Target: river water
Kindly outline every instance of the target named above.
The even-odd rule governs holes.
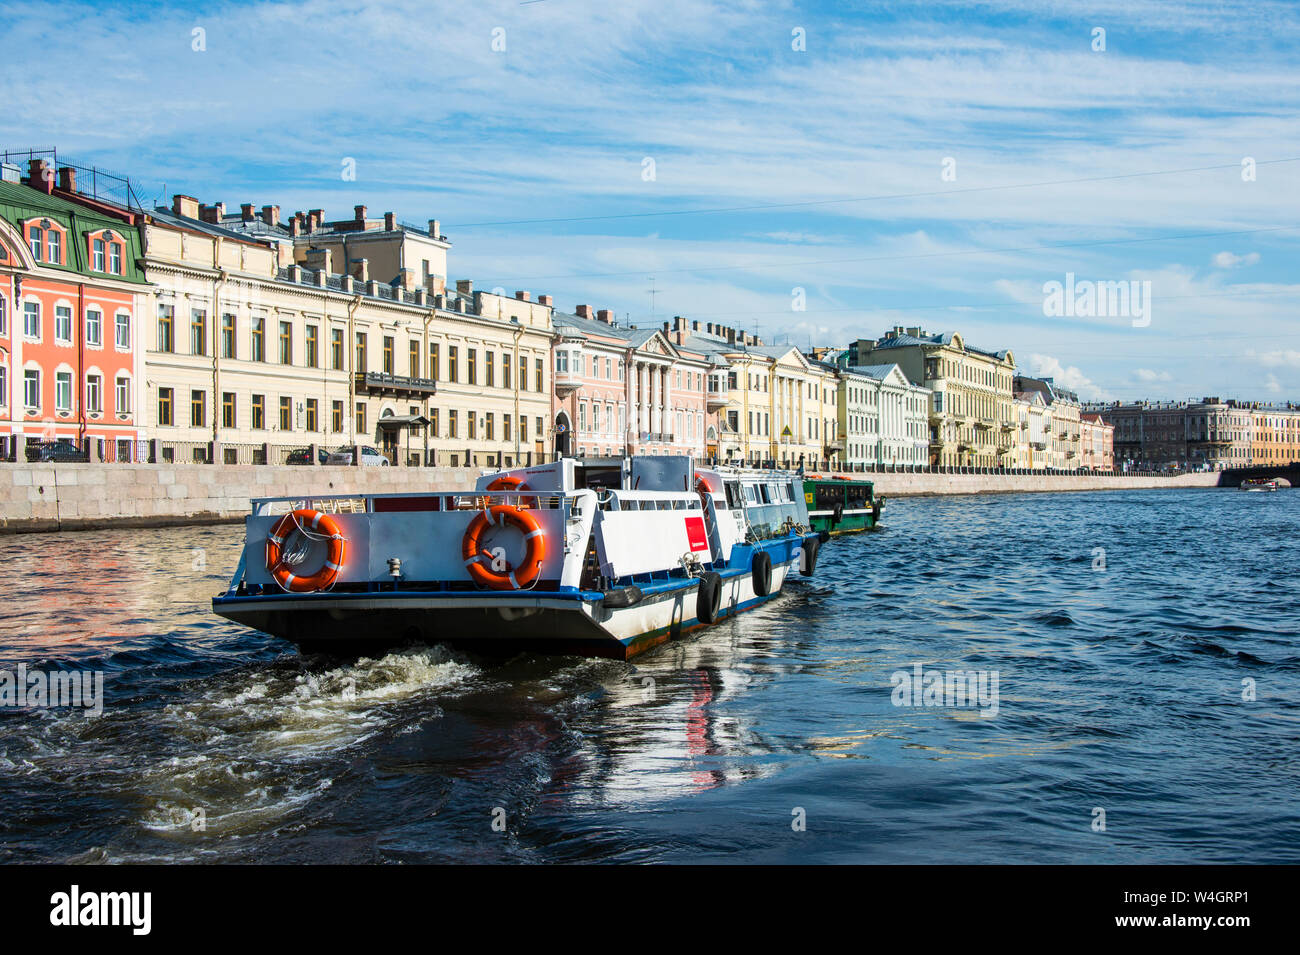
[[[208,603],[235,564],[242,531],[236,526],[32,535],[0,539],[0,669],[104,671],[102,714],[59,708],[0,709],[0,861],[425,862],[1300,862],[1300,617],[1293,574],[1300,561],[1300,493],[1253,494],[1209,489],[907,499],[888,502],[883,530],[826,544],[814,579],[797,581],[766,607],[628,662],[535,657],[493,662],[431,646],[360,659],[302,658],[291,645],[215,618]],[[900,675],[978,672],[988,697],[903,706]]]

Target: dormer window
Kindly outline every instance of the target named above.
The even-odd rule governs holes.
[[[62,264],[62,237],[60,233],[51,229],[46,231],[47,247],[47,258],[50,263],[55,264]]]
[[[98,238],[93,240],[92,245],[92,267],[94,271],[104,272],[105,268],[105,250],[106,244],[103,239]]]
[[[35,225],[29,228],[29,242],[33,258],[40,262],[43,258],[43,251],[44,231]]]

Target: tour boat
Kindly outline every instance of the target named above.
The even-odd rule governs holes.
[[[1241,481],[1238,489],[1246,491],[1276,491],[1280,489],[1280,484],[1276,479],[1256,478],[1249,478]]]
[[[243,552],[227,591],[212,600],[215,614],[315,650],[407,641],[448,643],[482,651],[569,653],[625,659],[667,640],[731,617],[776,597],[795,568],[811,576],[824,535],[812,529],[797,475],[789,472],[695,467],[687,456],[639,456],[607,459],[563,458],[552,463],[482,475],[474,486],[410,494],[324,495],[253,500]]]
[[[884,504],[884,499],[875,496],[873,482],[842,474],[838,475],[807,474],[804,478],[803,487],[812,527],[817,530],[836,535],[872,529],[878,525]]]

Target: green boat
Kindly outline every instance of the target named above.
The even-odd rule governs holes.
[[[884,498],[875,496],[873,482],[846,475],[831,475],[811,474],[804,477],[805,498],[813,529],[836,535],[872,529],[878,525],[884,505]]]

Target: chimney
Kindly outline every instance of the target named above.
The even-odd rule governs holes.
[[[262,208],[262,220],[268,226],[278,226],[280,221],[280,207],[276,205],[264,205]]]
[[[178,216],[193,219],[199,219],[199,204],[196,198],[176,193],[173,197],[172,213]]]
[[[251,222],[255,218],[254,213],[254,205],[251,203],[245,203],[240,205],[241,211],[241,216],[243,223]]]
[[[391,212],[386,212],[384,216],[384,230],[391,232],[397,230],[397,223],[395,214]]]
[[[351,260],[349,264],[349,271],[353,278],[363,283],[369,282],[370,278],[368,263],[368,259],[363,258]]]
[[[700,322],[697,320],[693,320],[691,323],[691,329],[693,333],[698,333],[700,329]]]
[[[520,301],[529,302],[531,297],[529,291],[517,290],[515,293],[515,298]]]
[[[442,238],[440,231],[440,222],[436,219],[430,219],[428,222],[428,230],[430,236],[436,239]]]
[[[467,297],[473,295],[473,282],[470,280],[461,279],[463,280],[457,280],[456,285],[457,292],[461,295]]]
[[[576,306],[575,314],[583,318],[591,319],[594,317],[592,307],[586,304]]]
[[[662,322],[662,329],[665,334],[669,333],[670,329],[670,322],[666,320]]]
[[[548,307],[553,307],[553,298],[548,294],[540,294],[537,300],[539,304]]]
[[[440,297],[445,293],[445,278],[438,275],[430,275],[426,282],[426,287],[431,294]]]
[[[305,261],[308,268],[329,274],[333,273],[332,253],[330,249],[320,248],[309,248],[306,254]]]
[[[75,194],[76,192],[76,172],[74,168],[65,166],[58,169],[59,183],[59,189],[65,192]]]
[[[736,333],[734,328],[726,328],[726,338],[729,344],[734,345],[736,340]]]
[[[299,213],[289,221],[290,235],[295,238],[301,235],[303,230],[303,216]]]
[[[912,327],[906,329],[907,334],[918,338],[924,336],[924,330],[920,327]]]
[[[308,216],[307,224],[309,232],[314,232],[321,228],[323,221],[323,209],[314,209],[309,211]]]
[[[355,218],[356,222],[364,224],[366,219],[367,206],[363,205],[355,205],[354,210]]]
[[[604,309],[596,312],[596,318],[597,320],[610,325],[614,325],[614,314],[612,310]]]
[[[42,159],[29,159],[29,173],[28,182],[31,187],[49,193],[52,189],[53,183],[46,160]]]
[[[415,272],[413,269],[405,268],[400,270],[399,275],[400,286],[407,291],[413,291],[416,287]]]

